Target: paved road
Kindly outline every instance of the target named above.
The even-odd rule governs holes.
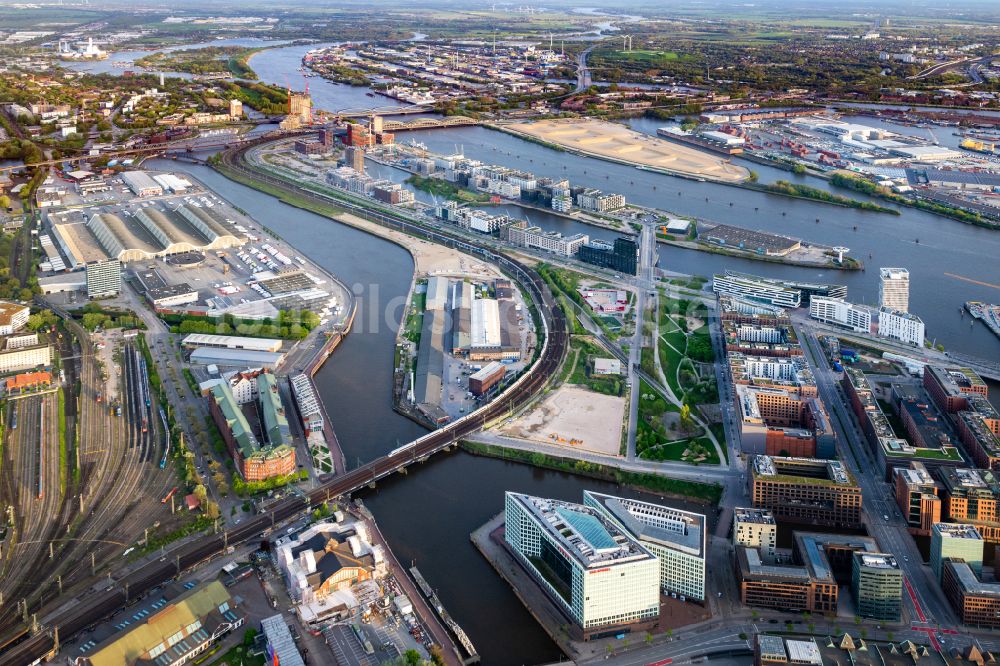
[[[839,387],[838,378],[827,363],[814,328],[808,324],[799,324],[796,328],[808,360],[813,370],[822,399],[832,414],[831,420],[837,435],[838,456],[845,462],[861,487],[865,502],[865,521],[870,535],[874,537],[883,549],[896,555],[902,570],[914,589],[914,599],[920,607],[919,612],[908,594],[904,594],[904,601],[911,619],[924,615],[929,625],[944,628],[959,628],[957,619],[942,593],[928,566],[923,565],[921,556],[914,541],[908,533],[906,523],[896,509],[889,485],[883,480],[881,470],[869,453],[867,444]]]

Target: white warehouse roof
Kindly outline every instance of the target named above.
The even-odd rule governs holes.
[[[283,359],[283,354],[264,351],[222,348],[200,347],[191,352],[190,359],[191,364],[208,365],[215,365],[229,367],[259,367],[271,369],[279,365]]]
[[[481,347],[497,347],[501,345],[499,306],[496,299],[475,299],[472,304],[471,321],[471,344],[472,348]]]
[[[280,339],[257,338],[223,335],[201,334],[196,333],[187,335],[183,341],[184,346],[193,347],[206,347],[277,352],[283,344]]]

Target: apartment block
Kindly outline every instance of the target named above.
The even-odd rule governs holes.
[[[861,525],[862,490],[845,466],[840,461],[758,455],[751,458],[749,478],[750,492],[754,507],[769,509],[778,520],[802,524],[820,524],[835,527],[855,528]]]
[[[879,294],[879,307],[886,307],[904,312],[908,312],[909,298],[909,271],[904,268],[888,268],[882,267],[880,271]]]

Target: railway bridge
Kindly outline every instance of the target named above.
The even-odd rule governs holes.
[[[40,619],[41,625],[33,632],[26,624],[8,629],[0,645],[0,664],[28,664],[58,652],[60,643],[115,611],[138,601],[151,589],[175,578],[184,571],[224,552],[230,546],[265,538],[277,524],[321,504],[374,485],[377,481],[456,445],[460,439],[504,418],[539,395],[565,358],[568,339],[567,321],[545,283],[533,269],[509,257],[446,232],[427,228],[391,214],[368,209],[336,198],[337,205],[372,222],[479,256],[498,265],[503,272],[525,289],[530,297],[532,315],[544,340],[530,366],[506,389],[492,401],[476,411],[402,446],[375,460],[322,482],[318,487],[299,496],[285,499],[241,525],[179,545],[159,559],[148,562],[123,575],[101,591],[81,594]],[[269,139],[257,139],[224,154],[223,159],[228,167],[277,187],[292,189],[291,183],[251,169],[242,163],[241,154],[251,145],[265,143]],[[328,196],[296,189],[297,196],[328,204]]]

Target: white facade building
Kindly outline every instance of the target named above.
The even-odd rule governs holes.
[[[51,347],[47,345],[37,345],[39,346],[10,349],[6,349],[0,353],[0,373],[12,372],[30,369],[40,366],[51,366]]]
[[[577,205],[584,210],[598,212],[610,212],[623,208],[625,204],[624,196],[620,194],[607,194],[595,189],[589,189],[582,192],[577,195]]]
[[[879,309],[878,320],[878,336],[917,346],[923,346],[925,337],[925,326],[921,319],[915,315],[905,312],[884,307]]]
[[[538,227],[520,228],[512,225],[507,231],[508,241],[516,245],[529,248],[537,248],[563,256],[570,257],[575,255],[581,246],[589,242],[589,236],[582,234],[576,234],[569,236],[565,236],[557,232],[546,231]]]
[[[817,296],[812,296],[810,300],[809,311],[811,317],[820,321],[846,327],[855,332],[870,333],[872,329],[873,313],[872,308],[860,305],[855,305],[840,299]]]
[[[759,549],[764,554],[772,556],[776,553],[777,545],[777,533],[776,520],[768,509],[744,508],[736,507],[733,513],[733,545]]]
[[[596,509],[578,504],[539,498],[508,491],[505,495],[505,539],[521,564],[589,637],[618,633],[627,629],[630,624],[655,621],[659,614],[659,561],[644,545],[634,539]]]
[[[5,301],[0,301],[0,335],[10,335],[27,324],[30,312],[27,306]]]
[[[908,313],[909,297],[909,271],[904,268],[891,268],[882,267],[880,271],[879,296],[879,306]]]
[[[584,490],[584,504],[595,508],[650,551],[660,561],[660,587],[664,593],[676,595],[683,600],[703,601],[705,597],[706,555],[706,536],[704,515],[646,502],[617,497]]]
[[[732,274],[714,274],[713,279],[713,291],[718,294],[742,299],[746,299],[783,308],[796,308],[801,305],[802,295],[800,291],[782,286],[772,281],[760,280],[745,276]]]

